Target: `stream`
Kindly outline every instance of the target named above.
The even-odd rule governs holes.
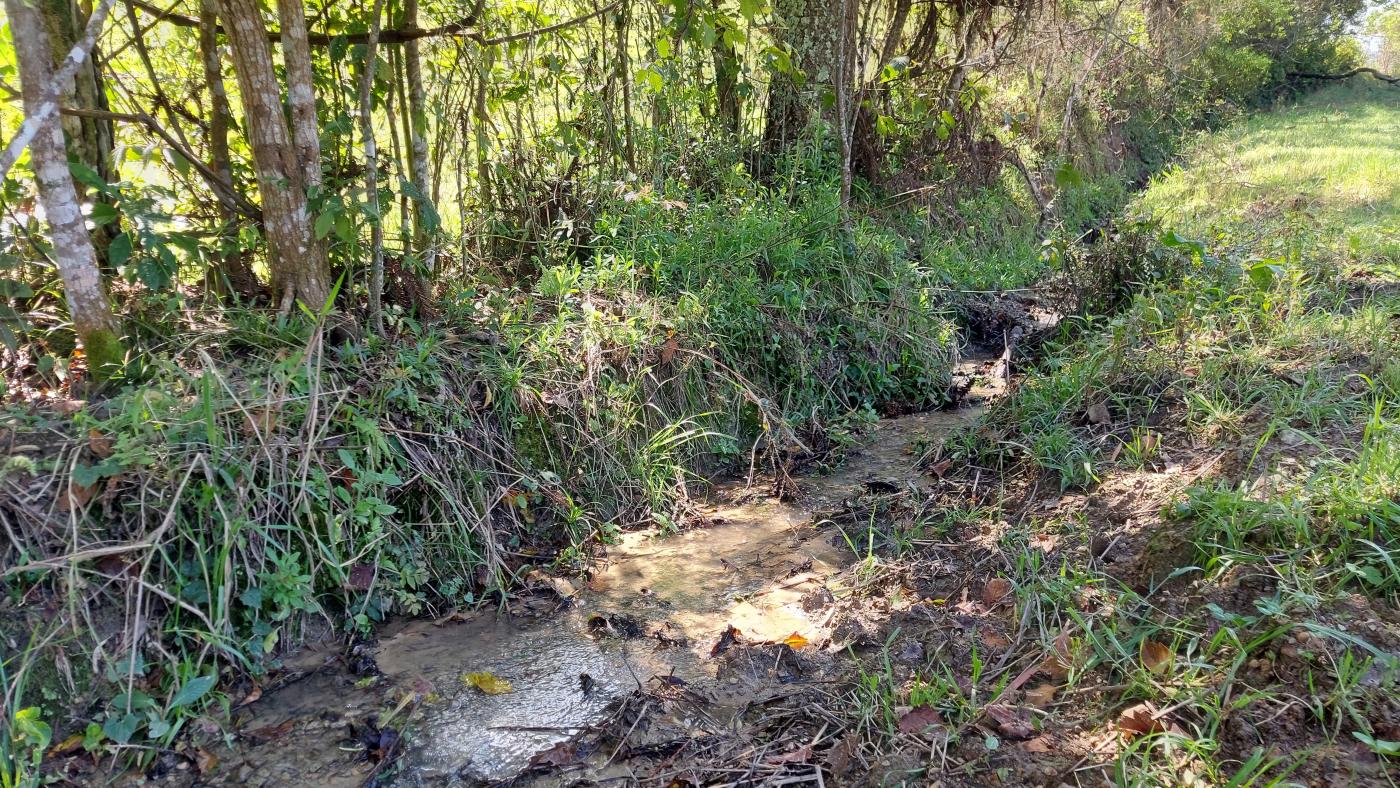
[[[358,658],[371,658],[382,677],[358,679],[345,673],[333,649],[304,651],[296,660],[307,676],[264,695],[239,713],[240,740],[205,780],[240,785],[357,786],[379,781],[363,751],[381,746],[396,763],[386,785],[482,785],[508,781],[543,763],[580,732],[605,719],[623,697],[656,682],[690,689],[707,702],[676,722],[681,728],[721,726],[762,689],[738,677],[721,675],[712,656],[729,630],[749,643],[782,642],[817,645],[830,640],[832,580],[857,557],[838,527],[820,517],[872,485],[905,486],[919,482],[918,452],[977,417],[980,403],[997,390],[993,360],[965,362],[958,373],[974,383],[961,408],[884,419],[865,431],[834,471],[797,473],[798,499],[788,503],[738,480],[709,491],[700,508],[709,525],[669,536],[646,530],[627,533],[603,551],[588,582],[555,579],[547,609],[513,615],[484,611],[445,620],[404,620],[386,626]],[[491,694],[467,683],[466,674],[484,674],[509,683],[509,691]],[[597,780],[610,772],[602,753],[589,775]],[[385,732],[366,723],[383,720]]]

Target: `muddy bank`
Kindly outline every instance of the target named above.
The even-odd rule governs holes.
[[[791,671],[726,671],[726,650],[738,643],[735,655],[768,645],[806,659],[820,659],[832,642],[834,600],[849,593],[835,578],[867,549],[860,536],[823,516],[871,489],[910,488],[920,485],[919,454],[979,414],[976,405],[885,420],[872,427],[833,472],[799,473],[795,500],[780,500],[758,485],[732,482],[711,490],[700,509],[706,525],[672,536],[651,531],[629,532],[604,549],[588,577],[536,579],[535,588],[503,610],[392,624],[350,660],[358,675],[331,652],[306,652],[298,658],[310,675],[262,697],[237,713],[237,744],[214,754],[221,765],[202,779],[211,784],[358,786],[367,780],[406,785],[497,783],[566,760],[601,776],[614,767],[608,753],[562,753],[581,733],[615,717],[638,690],[680,692],[696,700],[688,712],[672,712],[668,725],[676,731],[722,729],[742,710],[795,680]],[[996,358],[963,367],[975,398],[993,394],[1001,378]]]

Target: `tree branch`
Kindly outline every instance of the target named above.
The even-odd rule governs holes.
[[[1400,78],[1387,75],[1374,68],[1366,67],[1359,67],[1340,74],[1325,74],[1298,72],[1286,74],[1288,78],[1293,79],[1340,80],[1347,79],[1362,74],[1369,74],[1377,79],[1393,85],[1400,85]]]
[[[548,26],[488,39],[474,28],[479,18],[475,12],[452,22],[430,28],[402,28],[381,30],[378,40],[380,44],[398,44],[421,39],[446,36],[467,38],[483,46],[491,46],[518,41],[558,32],[585,22],[619,8],[625,0],[616,0],[610,4],[586,14]],[[128,5],[141,10],[157,19],[177,26],[195,29],[199,24],[197,19],[160,8],[142,0],[124,0]],[[346,33],[334,35],[313,32],[308,34],[308,42],[314,46],[329,46],[334,40],[339,39],[351,44],[367,44],[370,37],[367,32]],[[268,30],[266,34],[270,42],[280,43],[280,31]],[[224,33],[223,26],[219,25],[216,32]]]
[[[124,113],[85,109],[65,108],[60,111],[66,115],[130,122],[142,124],[162,139],[190,163],[204,178],[212,190],[225,197],[241,213],[252,220],[261,222],[262,216],[261,209],[250,202],[229,183],[185,147],[158,123],[155,118],[145,113]]]

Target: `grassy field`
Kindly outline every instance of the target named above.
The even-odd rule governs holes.
[[[973,665],[996,661],[1003,669],[983,672],[984,695],[1027,710],[1035,731],[1013,732],[985,707],[942,710],[991,735],[962,740],[953,751],[965,767],[1002,769],[1012,783],[1051,775],[1069,783],[1147,785],[1391,784],[1400,747],[1400,706],[1394,692],[1400,644],[1395,598],[1400,586],[1400,364],[1400,91],[1362,83],[1333,87],[1199,141],[1179,167],[1157,178],[1136,203],[1140,226],[1125,226],[1115,237],[1149,232],[1164,239],[1141,269],[1159,279],[1115,317],[1075,321],[1011,398],[995,406],[982,425],[944,448],[958,465],[999,470],[1006,481],[993,515],[975,519],[995,568],[1016,589],[1013,609],[985,616],[1012,644],[1009,657],[972,651]]]

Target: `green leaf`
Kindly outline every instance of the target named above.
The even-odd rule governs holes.
[[[1074,167],[1073,162],[1065,161],[1055,170],[1054,179],[1057,186],[1062,190],[1080,186],[1083,182],[1082,174]]]
[[[28,298],[33,295],[33,291],[31,287],[25,283],[17,280],[0,278],[0,298]]]
[[[114,206],[104,202],[98,202],[93,204],[89,218],[95,225],[100,226],[116,222],[120,218],[120,214]]]
[[[50,726],[42,720],[40,709],[36,707],[28,707],[18,711],[14,715],[14,730],[20,739],[29,743],[36,749],[41,750],[47,747],[53,735]]]
[[[336,219],[338,211],[328,208],[319,215],[316,220],[314,226],[314,231],[318,240],[326,238],[335,227]]]
[[[106,737],[119,744],[126,744],[131,740],[143,719],[135,713],[128,713],[120,717],[112,716],[103,723],[102,730]]]
[[[113,238],[108,247],[108,256],[110,264],[115,267],[123,266],[130,258],[133,252],[132,238],[124,232]]]
[[[81,183],[91,188],[102,190],[107,186],[106,180],[94,169],[76,160],[70,160],[69,169],[73,177]]]
[[[170,709],[179,708],[193,703],[201,698],[211,690],[216,681],[216,674],[211,674],[191,679],[183,684],[170,702]]]
[[[1380,740],[1360,731],[1354,731],[1353,736],[1378,754],[1386,756],[1400,756],[1400,742],[1385,740]]]
[[[764,4],[763,0],[740,0],[739,5],[741,14],[747,19],[751,21],[764,10]]]

